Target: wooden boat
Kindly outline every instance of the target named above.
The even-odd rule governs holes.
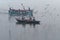
[[[22,20],[16,19],[17,21],[17,23],[22,24],[40,24],[40,21],[35,21],[37,20],[33,21],[35,20],[30,21],[28,20]]]

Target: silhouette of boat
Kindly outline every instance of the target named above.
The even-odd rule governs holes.
[[[22,24],[40,24],[40,21],[39,21],[34,20],[36,21],[32,20],[33,21],[27,20],[22,20],[16,19],[17,21],[17,23]]]
[[[11,9],[9,11],[10,15],[14,15],[15,14],[20,16],[21,17],[23,18],[16,18],[17,22],[21,23],[32,24],[39,24],[40,22],[41,21],[36,21],[34,16],[33,15],[33,10],[29,9],[31,8],[25,9],[26,8],[22,5],[24,4],[20,4],[23,6],[23,10],[19,9],[19,10],[9,8]],[[25,18],[28,17],[28,19]]]

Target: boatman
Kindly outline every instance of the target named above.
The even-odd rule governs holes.
[[[30,16],[30,21],[32,21],[32,18]]]
[[[33,17],[33,21],[35,21],[35,17]]]
[[[24,20],[26,18],[22,16],[22,20]]]

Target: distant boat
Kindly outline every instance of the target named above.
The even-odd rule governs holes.
[[[39,24],[40,23],[40,21],[37,21],[35,20],[35,17],[33,17],[33,10],[31,10],[29,7],[28,9],[25,9],[22,3],[22,5],[23,6],[23,10],[20,9],[19,10],[16,10],[16,9],[12,9],[11,8],[9,10],[10,15],[17,15],[20,16],[19,18],[16,18],[17,22],[19,22],[19,23],[26,23],[26,24]],[[20,17],[21,17],[21,18]],[[27,17],[28,17],[28,18]],[[27,18],[27,19],[26,18]]]
[[[33,21],[35,20],[29,21],[31,20],[23,20],[15,19],[19,22],[16,23],[23,24],[40,24],[40,21],[35,21],[37,20]]]
[[[17,15],[15,16],[26,15],[24,16],[28,15],[33,16],[32,11],[33,10],[23,10],[17,9],[19,10],[9,8],[9,15],[14,15],[12,16]],[[28,13],[28,14],[27,15],[27,13]]]

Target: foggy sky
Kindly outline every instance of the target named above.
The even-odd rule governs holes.
[[[53,31],[49,31],[48,38],[51,40],[52,39],[53,40],[53,39],[56,40],[57,39],[59,40],[60,39],[60,1],[59,0],[0,0],[0,13],[3,10],[5,11],[5,10],[8,10],[9,9],[9,7],[16,8],[17,10],[18,8],[22,8],[22,6],[20,4],[23,3],[26,9],[27,7],[31,7],[32,9],[34,9],[34,10],[38,10],[38,13],[33,16],[36,16],[37,19],[39,19],[39,17],[42,25],[43,25],[44,27],[49,27],[48,30],[52,29]],[[4,17],[6,18],[6,16],[5,15],[0,15],[0,16],[3,16],[0,19],[3,20],[3,23],[4,23],[4,20],[6,24],[6,21],[5,21]],[[6,28],[6,27],[4,27],[5,24],[2,25],[3,26],[3,28]],[[6,33],[4,29],[4,32]],[[44,26],[47,25],[47,26]],[[42,26],[39,26],[42,27]],[[44,33],[45,31],[43,32]],[[2,35],[2,32],[1,32]],[[56,34],[56,37],[55,34]],[[55,31],[57,31],[55,32]],[[1,22],[0,22],[1,23]],[[51,27],[51,28],[50,28]],[[3,29],[2,29],[3,30]],[[1,31],[1,30],[0,30]],[[52,32],[52,33],[51,32]],[[54,32],[54,33],[53,32]],[[50,34],[51,33],[51,34]],[[40,35],[41,36],[41,35]],[[3,36],[2,36],[3,37]],[[42,37],[41,38],[42,38]],[[45,40],[45,39],[44,40]]]
[[[11,7],[17,7],[17,8],[22,5],[19,4],[23,3],[25,5],[23,6],[28,6],[32,7],[30,6],[35,7],[41,7],[42,5],[51,4],[55,5],[58,4],[59,6],[59,0],[0,0],[0,8],[8,9],[6,8]]]
[[[0,0],[0,9],[3,10],[8,10],[9,8],[9,7],[17,9],[22,8],[21,3],[23,3],[25,7],[26,8],[31,7],[31,9],[33,9],[40,10],[40,11],[45,8],[46,8],[46,7],[49,3],[49,7],[58,8],[59,10],[60,7],[59,2],[60,4],[59,0]]]

